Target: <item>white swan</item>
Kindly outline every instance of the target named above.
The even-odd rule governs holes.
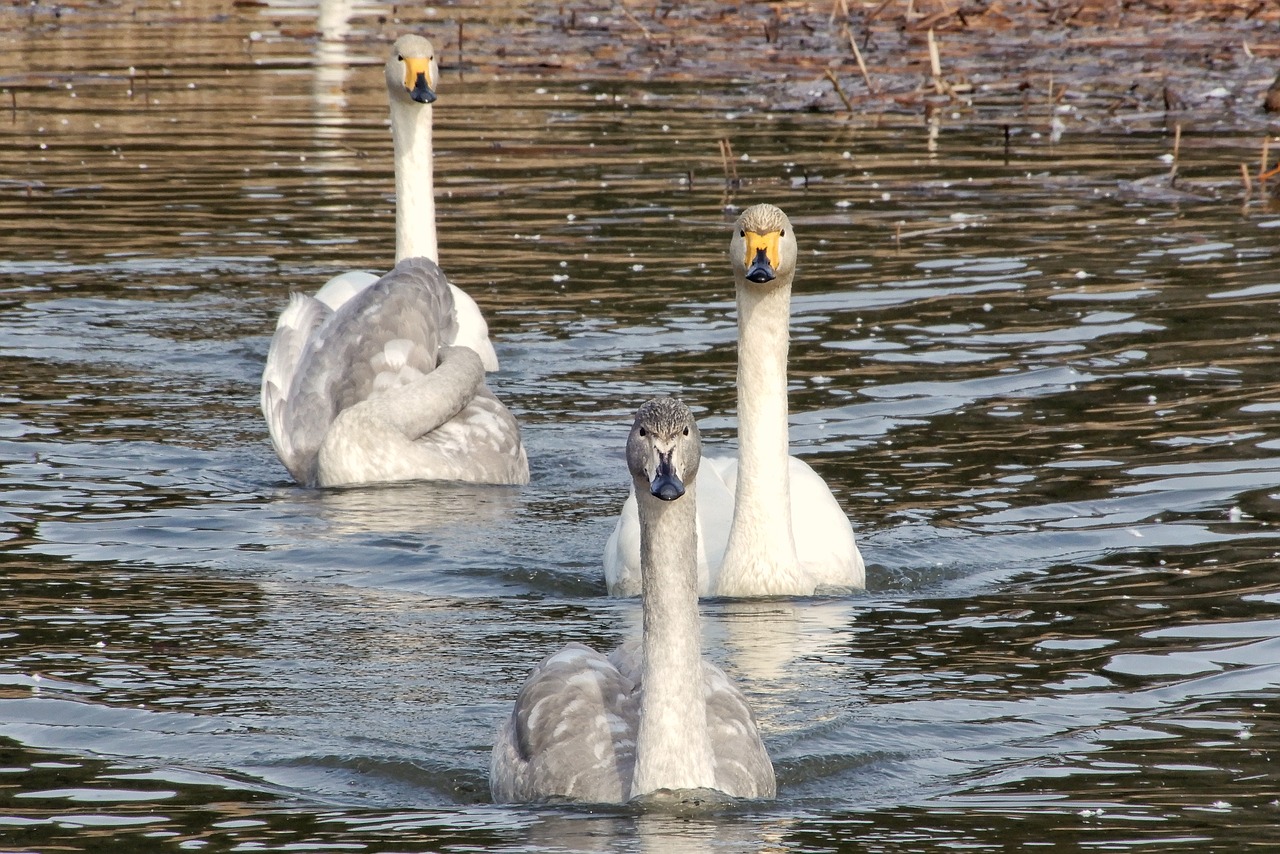
[[[738,458],[705,458],[702,488],[698,490],[699,593],[714,596],[812,595],[818,589],[856,589],[865,586],[865,568],[850,523],[823,479],[801,460],[788,454],[787,363],[791,290],[797,257],[796,239],[788,217],[775,206],[762,204],[746,209],[736,222],[729,249],[735,276],[739,333],[738,356]],[[610,595],[629,596],[642,592],[639,559],[640,526],[633,491],[627,500],[603,554],[606,582]]]
[[[541,662],[521,688],[512,714],[501,729],[492,754],[489,785],[495,802],[562,800],[617,803],[664,790],[713,789],[733,797],[770,798],[777,792],[774,772],[747,701],[721,670],[701,658],[696,582],[695,506],[700,453],[700,434],[688,408],[674,398],[658,398],[640,407],[627,443],[626,456],[639,501],[644,589],[641,645],[626,644],[607,657],[575,642]]]
[[[305,485],[330,486],[396,480],[459,480],[487,483],[527,483],[528,465],[515,419],[487,388],[462,369],[466,357],[455,353],[453,368],[428,381],[448,345],[466,346],[477,354],[484,371],[498,368],[483,317],[471,297],[449,283],[438,267],[432,178],[431,113],[438,73],[430,41],[408,34],[397,39],[385,67],[396,163],[398,267],[382,279],[365,272],[348,272],[332,278],[311,298],[295,294],[278,321],[262,378],[261,403],[274,448],[294,478]],[[405,292],[394,292],[393,282],[407,283]]]

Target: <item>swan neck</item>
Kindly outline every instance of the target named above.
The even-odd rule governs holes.
[[[716,592],[722,595],[745,595],[765,592],[792,593],[801,590],[790,510],[790,474],[787,391],[791,276],[769,289],[758,288],[740,278],[737,284],[739,338],[738,359],[738,424],[739,456],[734,513]],[[762,589],[761,584],[776,585],[776,589]]]
[[[392,97],[391,102],[391,126],[394,144],[396,200],[396,262],[411,257],[426,257],[438,263],[433,173],[433,147],[432,138],[433,106],[408,102]]]
[[[667,503],[650,495],[647,483],[640,479],[635,483],[641,524],[643,651],[640,716],[636,747],[636,767],[632,785],[632,797],[663,789],[713,788],[714,776],[704,697],[697,592],[696,496],[694,483],[687,483],[684,497]]]
[[[790,282],[765,291],[746,286],[744,281],[737,288],[739,338],[738,355],[738,428],[740,451],[739,471],[755,478],[779,478],[773,482],[778,486],[785,482],[789,452],[787,386],[787,368],[789,344]]]

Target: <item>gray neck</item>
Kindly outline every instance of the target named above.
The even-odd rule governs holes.
[[[391,101],[391,123],[395,156],[396,210],[396,262],[411,257],[425,257],[438,262],[433,176],[432,122],[434,107],[393,97]]]
[[[697,563],[695,483],[687,483],[685,496],[668,503],[652,496],[644,479],[635,481],[641,526],[643,645],[642,696],[631,797],[663,789],[714,788],[714,772],[704,696],[696,583]]]
[[[799,576],[790,513],[789,447],[787,389],[791,280],[790,276],[768,289],[754,286],[740,278],[736,287],[739,316],[738,381],[738,424],[739,456],[734,513],[717,591],[722,595],[743,595],[749,588],[759,595],[761,578],[787,582]]]

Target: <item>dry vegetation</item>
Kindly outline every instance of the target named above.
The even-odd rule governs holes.
[[[755,82],[760,105],[778,109],[921,111],[945,103],[981,109],[983,102],[1021,97],[1073,102],[1102,120],[1121,112],[1178,112],[1196,118],[1247,124],[1266,120],[1260,107],[1280,61],[1280,0],[848,0],[753,2],[568,2],[557,5],[507,4],[499,15],[490,7],[452,7],[440,12],[457,27],[450,49],[456,53],[460,34],[463,62],[471,68],[509,74],[543,70],[594,78]]]

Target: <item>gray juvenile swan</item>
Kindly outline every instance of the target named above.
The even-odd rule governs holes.
[[[278,322],[262,377],[261,404],[276,453],[296,480],[306,485],[331,486],[401,480],[457,480],[485,483],[528,483],[528,464],[515,418],[467,368],[468,356],[441,348],[465,347],[477,354],[484,371],[498,368],[483,316],[470,296],[449,283],[438,266],[432,174],[432,108],[438,71],[430,41],[408,34],[397,39],[385,66],[395,153],[398,265],[383,278],[352,271],[333,278],[312,297],[294,294]]]
[[[850,523],[824,480],[803,461],[789,454],[787,391],[790,297],[797,259],[797,243],[791,223],[778,207],[761,203],[745,210],[735,224],[730,246],[738,311],[738,457],[706,457],[703,480],[698,493],[699,591],[701,595],[735,596],[810,595],[820,588],[855,589],[865,586],[865,569]],[[642,592],[639,551],[640,527],[633,492],[628,498],[604,551],[605,580],[611,595],[630,596]]]
[[[658,398],[639,408],[625,452],[639,502],[642,571],[644,576],[642,635],[638,650],[633,642],[605,656],[574,642],[541,662],[522,686],[512,713],[501,729],[493,751],[490,772],[491,793],[496,802],[551,800],[618,803],[664,790],[713,789],[736,798],[772,798],[776,792],[775,776],[747,700],[720,669],[702,659],[696,584],[695,508],[701,437],[689,409],[673,398]]]

